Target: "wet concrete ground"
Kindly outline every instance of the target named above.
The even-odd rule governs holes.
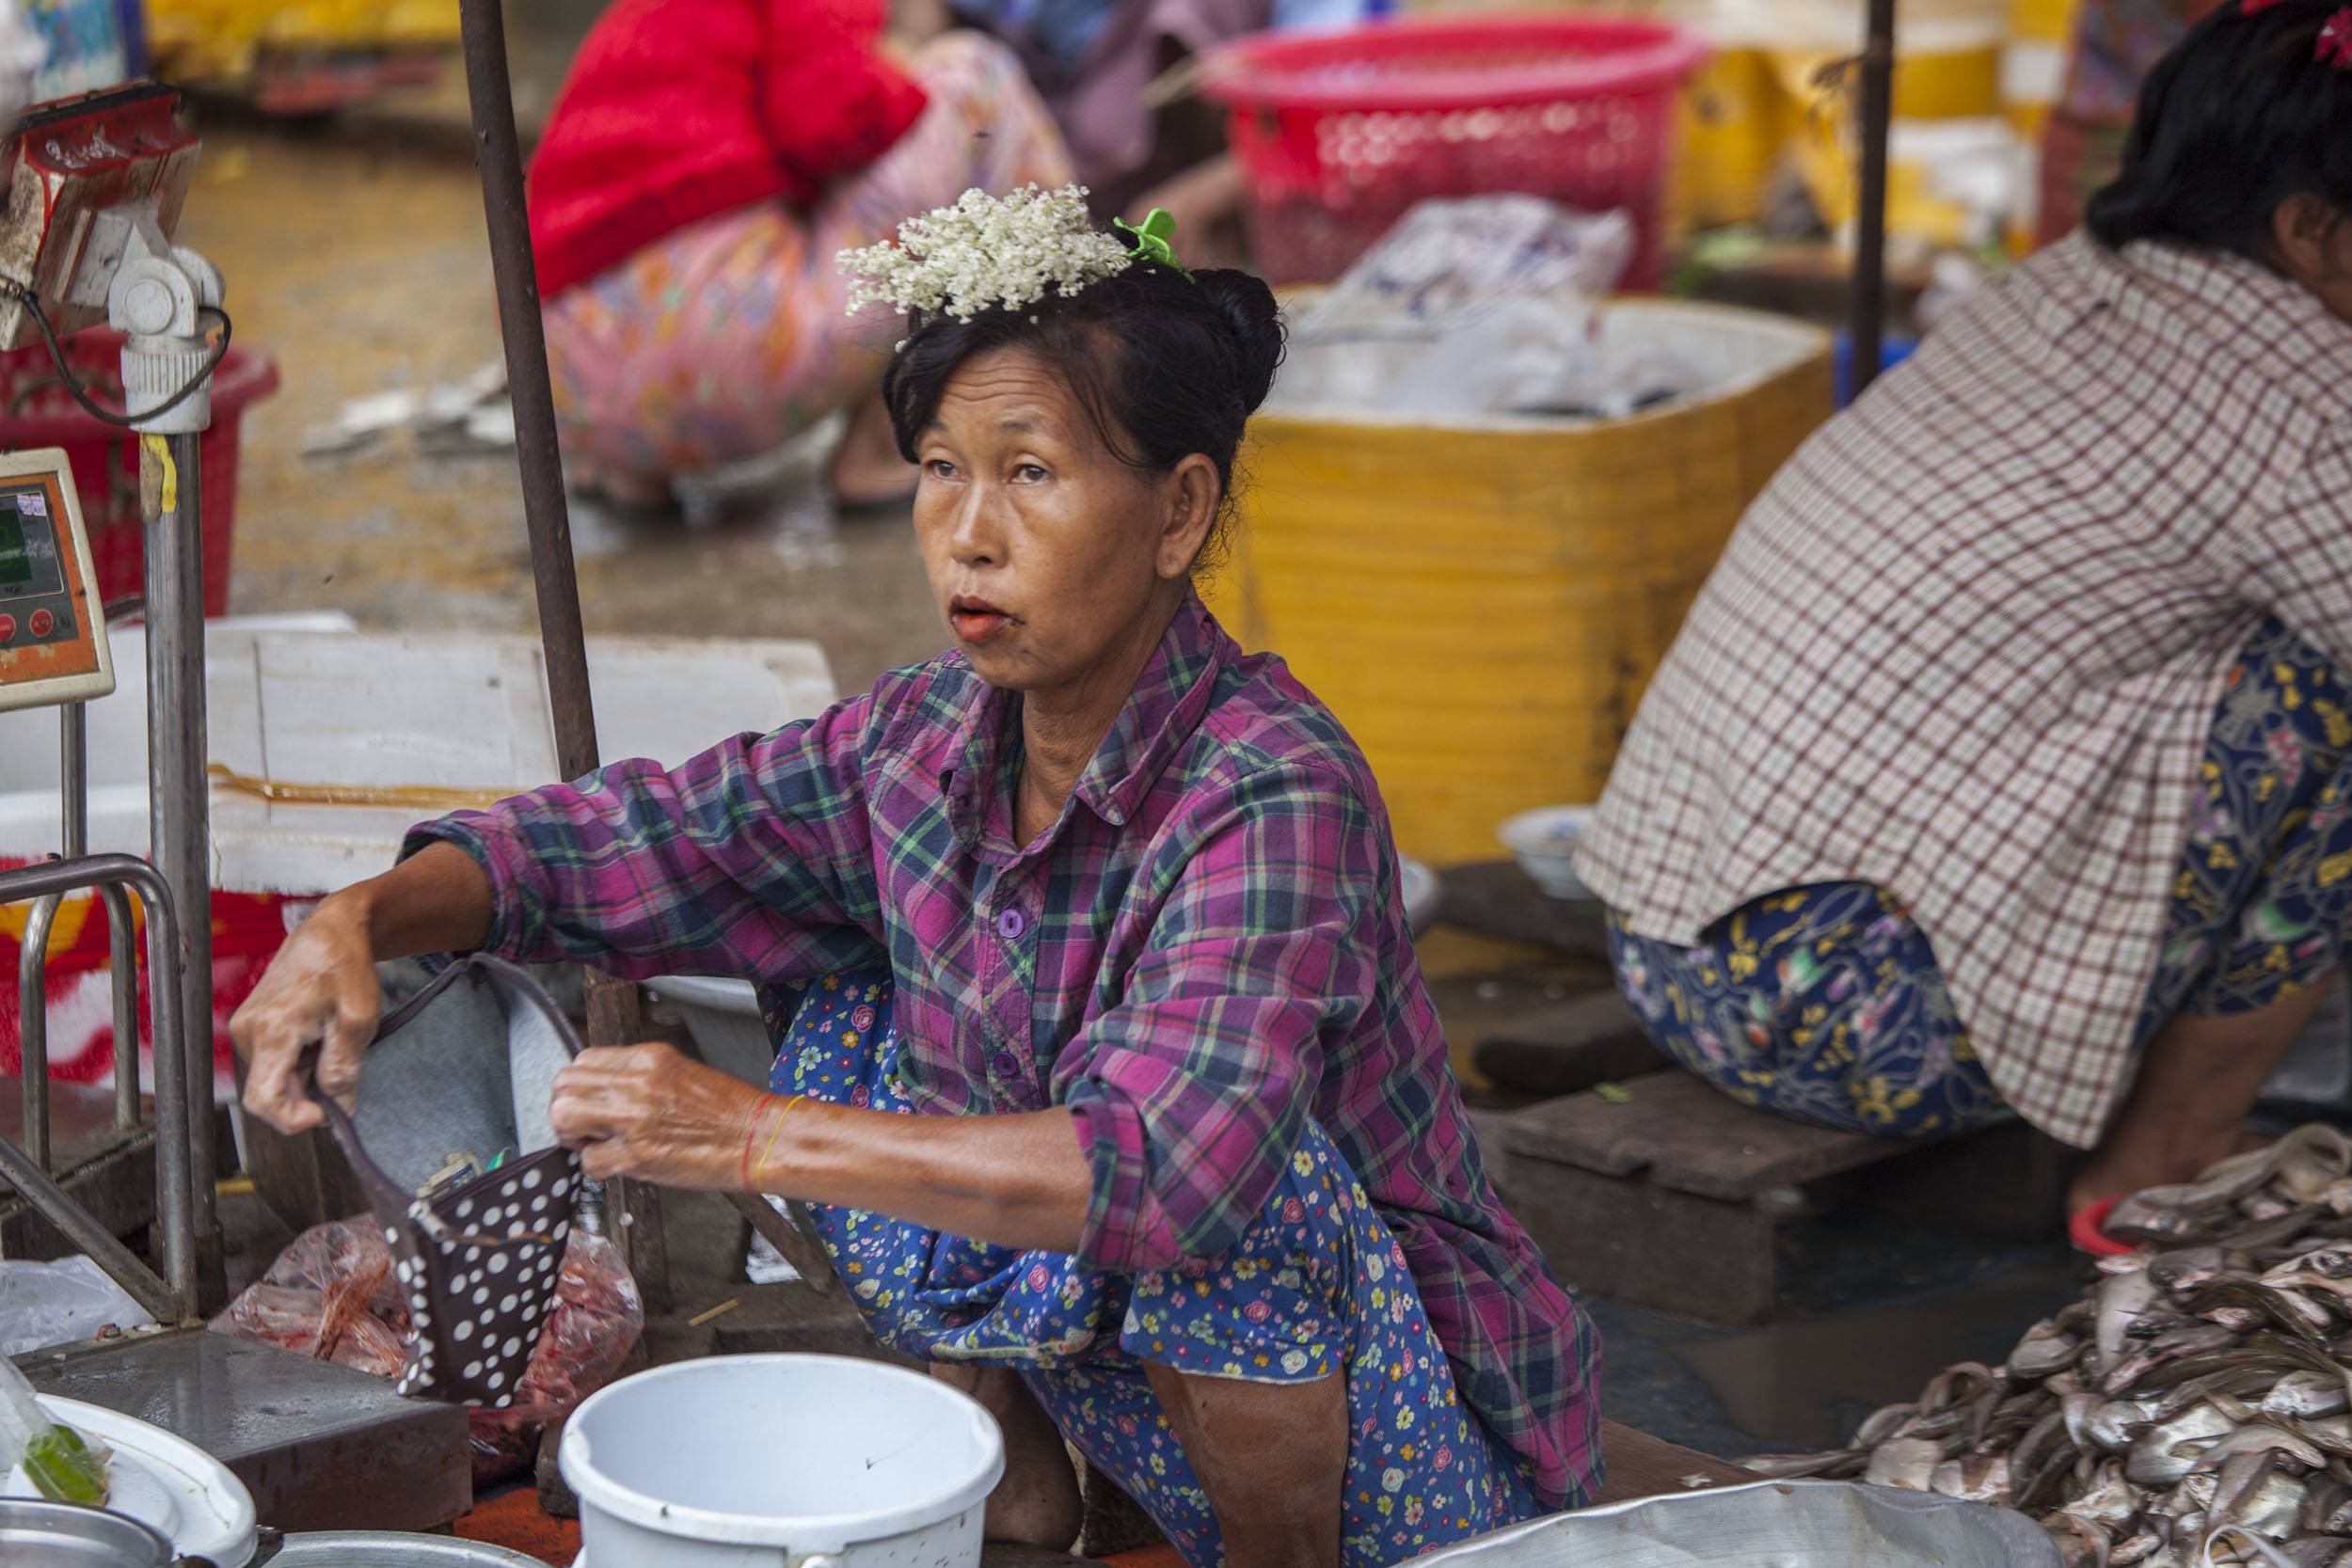
[[[536,622],[513,454],[426,457],[401,439],[380,449],[327,458],[302,455],[302,438],[355,397],[462,380],[501,356],[477,175],[445,135],[215,128],[181,236],[224,268],[240,343],[270,353],[282,368],[283,390],[246,418],[233,607],[246,612],[339,609],[373,628],[528,631]],[[1807,1320],[1771,1330],[1730,1334],[1595,1302],[1609,1344],[1607,1407],[1615,1418],[1724,1455],[1836,1443],[1872,1404],[1908,1397],[1947,1361],[2001,1356],[2026,1325],[2073,1291],[2075,1268],[2054,1255],[1952,1255],[1925,1214],[1906,1235],[1853,1234],[1820,1270],[1820,1307]],[[688,519],[636,523],[579,507],[574,515],[585,619],[591,632],[811,638],[823,645],[843,690],[944,646],[904,520],[836,525],[808,481],[816,453],[805,450],[722,507]],[[1423,947],[1451,1036],[1465,1046],[1491,1017],[1579,979],[1526,952],[1440,930]],[[543,104],[546,83],[525,81],[517,96]]]
[[[536,625],[518,485],[512,455],[422,457],[405,440],[341,457],[302,456],[302,438],[355,397],[459,381],[501,356],[478,182],[471,166],[430,150],[358,145],[331,131],[303,135],[213,132],[181,236],[223,267],[241,343],[271,353],[283,372],[282,390],[246,418],[232,605],[246,612],[337,608],[379,629],[529,630]],[[805,483],[757,488],[725,516],[630,525],[581,508],[575,517],[584,616],[591,632],[813,638],[823,645],[845,689],[861,688],[887,667],[927,657],[943,647],[907,527],[888,520],[836,530]]]

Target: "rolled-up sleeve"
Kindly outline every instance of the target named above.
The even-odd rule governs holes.
[[[1322,1072],[1325,1041],[1343,1036],[1373,1000],[1376,969],[1377,892],[1386,851],[1376,817],[1340,776],[1316,768],[1275,767],[1248,775],[1207,805],[1154,924],[1149,949],[1126,977],[1122,996],[1067,1047],[1056,1087],[1075,1114],[1080,1138],[1092,1162],[1093,1186],[1079,1258],[1089,1266],[1126,1274],[1228,1253],[1270,1196],[1281,1164],[1294,1155]]]
[[[522,962],[579,961],[634,978],[686,974],[779,981],[802,980],[870,956],[881,927],[870,824],[860,765],[870,695],[763,736],[737,736],[670,771],[645,759],[616,763],[586,777],[419,826],[408,834],[403,858],[437,840],[461,847],[483,867],[490,882],[495,915],[486,949]]]

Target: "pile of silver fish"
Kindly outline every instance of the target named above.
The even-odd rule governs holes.
[[[1824,1454],[1759,1458],[1747,1465],[1762,1475],[1861,1480],[2012,1507],[2043,1523],[2073,1568],[2194,1568],[2204,1562],[2352,1568],[2352,1138],[2325,1124],[2309,1124],[2267,1148],[2219,1162],[2194,1182],[2145,1190],[2116,1205],[2106,1229],[2140,1251],[2100,1260],[2100,1277],[2079,1301],[2028,1330],[2003,1365],[1957,1364],[1931,1380],[1916,1402],[1880,1409],[1862,1425],[1850,1448]]]

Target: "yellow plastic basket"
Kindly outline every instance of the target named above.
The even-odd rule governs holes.
[[[1375,768],[1403,852],[1439,864],[1495,858],[1499,823],[1529,806],[1596,800],[1649,678],[1740,512],[1833,406],[1828,335],[1780,317],[1720,307],[1629,300],[1609,308],[1608,330],[1639,330],[1709,369],[1713,390],[1618,421],[1502,416],[1423,423],[1341,411],[1263,415],[1254,424],[1235,557],[1209,594],[1225,624],[1249,646],[1279,652],[1350,729]]]
[[[160,66],[177,79],[195,79],[243,74],[262,51],[332,51],[380,48],[428,48],[455,44],[459,35],[458,0],[147,0],[151,43]]]
[[[1767,57],[1757,50],[1724,50],[1703,66],[1684,90],[1683,131],[1674,189],[1675,232],[1759,220],[1772,173],[1784,154],[1794,105],[1777,84]]]

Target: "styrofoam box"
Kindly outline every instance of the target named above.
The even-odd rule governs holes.
[[[210,759],[240,774],[290,784],[518,791],[560,778],[539,640],[523,634],[358,632],[335,616],[281,620],[229,618],[207,625],[207,692]],[[820,712],[836,694],[821,648],[798,640],[590,638],[587,652],[602,756],[653,758],[673,767],[735,733],[760,732]],[[419,810],[270,803],[216,784],[212,800],[215,885],[224,891],[315,895],[389,868]],[[112,634],[119,690],[88,705],[91,849],[143,854],[148,847],[144,636],[135,627]],[[0,856],[35,857],[56,851],[59,842],[56,711],[0,712]]]

